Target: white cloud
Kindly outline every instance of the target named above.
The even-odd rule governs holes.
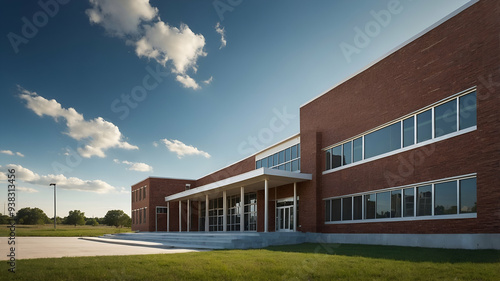
[[[0,153],[6,154],[9,155],[14,155],[14,154],[12,151],[8,150],[1,150]]]
[[[180,82],[185,88],[191,88],[195,90],[200,89],[200,87],[194,79],[187,75],[177,75],[176,80]]]
[[[212,76],[208,79],[203,81],[203,83],[207,85],[211,84],[211,83],[213,80],[213,76]]]
[[[16,152],[16,154],[17,156],[24,157],[24,154],[20,153],[21,152]]]
[[[16,187],[16,191],[20,191],[26,193],[35,193],[39,192],[39,191],[33,188],[23,187],[18,187],[20,186]]]
[[[161,21],[151,25],[144,25],[145,32],[143,37],[136,42],[136,54],[140,57],[146,57],[152,59],[163,65],[171,59],[174,73],[185,74],[187,70],[191,69],[195,70],[197,59],[202,56],[207,56],[203,49],[205,42],[203,35],[193,33],[189,27],[185,24],[181,24],[180,28],[172,27]]]
[[[21,181],[27,183],[48,187],[50,183],[56,183],[57,189],[73,190],[80,191],[94,192],[99,193],[104,193],[117,192],[118,189],[101,180],[84,180],[74,177],[68,178],[61,174],[57,175],[50,174],[46,175],[40,175],[30,170],[19,165],[10,164],[5,167],[12,169],[12,168],[16,170],[16,179]]]
[[[158,143],[155,141],[154,140],[153,145],[154,147],[158,147]]]
[[[92,6],[92,9],[85,10],[91,23],[101,25],[112,35],[123,37],[128,45],[133,45],[137,56],[155,60],[164,66],[169,62],[171,63],[171,71],[178,75],[176,79],[186,87],[196,89],[200,87],[193,78],[187,76],[186,72],[190,70],[196,73],[197,69],[197,62],[198,58],[207,55],[203,49],[205,45],[205,39],[203,35],[194,33],[186,24],[181,23],[179,28],[171,26],[160,19],[158,9],[150,5],[149,0],[89,0]]]
[[[74,108],[64,109],[55,99],[48,100],[38,95],[34,92],[30,92],[24,89],[20,88],[21,93],[19,96],[27,102],[27,107],[35,112],[38,116],[42,116],[46,115],[52,117],[57,121],[61,118],[65,118],[68,131],[64,133],[76,140],[84,142],[84,146],[77,149],[82,157],[89,158],[93,156],[105,157],[105,150],[112,148],[120,148],[130,150],[139,148],[123,140],[123,136],[116,125],[103,119],[102,117],[98,117],[92,120],[85,120],[82,114],[78,113]]]
[[[153,167],[147,164],[139,162],[130,162],[125,160],[123,161],[117,160],[119,159],[114,159],[113,161],[118,164],[124,164],[129,165],[128,170],[143,172],[149,172],[153,171]]]
[[[153,19],[157,16],[158,10],[150,5],[149,0],[88,0],[93,8],[85,10],[92,24],[101,24],[110,35],[120,36],[124,36],[128,34],[138,34],[140,31],[140,23],[143,21],[149,21]]]
[[[226,46],[227,42],[225,38],[225,31],[224,27],[221,27],[220,22],[218,22],[215,27],[216,32],[220,35],[221,35],[221,44],[219,48],[220,49],[221,49]]]
[[[200,155],[206,158],[210,158],[212,156],[206,152],[202,151],[197,148],[190,145],[187,145],[178,140],[173,140],[163,139],[161,140],[170,151],[176,153],[178,158],[181,159],[183,156],[188,155]]]

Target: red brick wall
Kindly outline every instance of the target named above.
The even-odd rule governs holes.
[[[255,157],[251,156],[240,161],[227,167],[213,173],[197,180],[196,182],[196,186],[200,186],[204,185],[238,175],[250,171],[255,170]]]
[[[500,25],[500,2],[491,0],[481,1],[349,80],[324,95],[301,108],[302,172],[314,173],[309,155],[314,146],[310,138],[314,131],[322,133],[320,143],[325,147],[344,140],[424,107],[473,86],[477,86],[477,130],[473,132],[409,151],[322,176],[317,199],[421,182],[474,172],[478,173],[477,189],[478,210],[477,219],[443,220],[404,222],[324,225],[324,203],[319,201],[318,218],[319,229],[325,232],[352,233],[447,233],[500,232],[500,193],[498,187],[500,176]],[[304,183],[299,190],[301,201],[301,219],[306,217],[307,222],[301,221],[303,231],[314,231],[314,212],[302,209],[304,205],[314,209],[314,180],[310,183]],[[325,153],[317,150],[319,171],[325,171]],[[388,172],[400,176],[397,181],[387,181]]]

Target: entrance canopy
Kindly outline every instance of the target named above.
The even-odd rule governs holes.
[[[239,188],[244,187],[246,192],[251,192],[265,189],[263,182],[267,180],[269,188],[310,180],[312,180],[312,174],[307,174],[274,169],[266,168],[261,168],[255,170],[222,180],[212,183],[181,192],[165,197],[165,201],[182,200],[205,200],[205,195],[213,196],[226,191],[228,196],[233,194],[239,194]]]

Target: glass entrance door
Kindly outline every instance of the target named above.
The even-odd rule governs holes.
[[[277,231],[293,231],[293,205],[291,206],[283,206],[277,207],[278,220],[277,223]]]

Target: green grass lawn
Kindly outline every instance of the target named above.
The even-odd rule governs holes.
[[[7,277],[13,280],[340,280],[500,280],[500,251],[488,250],[455,250],[382,246],[322,244],[302,244],[290,246],[279,246],[256,250],[227,250],[193,253],[128,256],[68,258],[23,260],[17,260],[17,272],[13,274],[7,272],[8,265],[2,261],[0,279]]]
[[[57,225],[57,228],[55,230],[53,224],[48,225],[16,225],[16,237],[27,236],[52,236],[50,237],[58,236],[63,237],[96,236],[100,236],[106,234],[129,232],[131,231],[131,227],[125,228],[119,228],[107,226],[86,226],[88,225],[81,226]],[[0,225],[0,237],[6,237],[10,235],[9,225]]]

